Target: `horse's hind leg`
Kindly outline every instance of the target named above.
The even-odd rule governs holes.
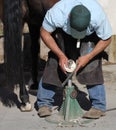
[[[20,78],[20,82],[19,87],[20,85],[20,91],[19,95],[22,102],[21,107],[20,105],[20,109],[22,112],[31,111],[32,109],[32,107],[29,100],[29,95],[26,88],[24,74],[23,67],[23,63],[20,68],[20,73],[21,77]],[[22,50],[21,60],[22,58],[22,64],[23,62],[23,57],[24,59],[23,52]]]
[[[21,62],[22,64],[20,66],[20,71],[19,71],[21,76],[19,78],[20,82],[19,85],[20,89],[19,94],[20,99],[22,102],[20,108],[20,109],[22,112],[31,111],[32,109],[32,107],[29,100],[29,94],[26,88],[25,78],[24,69],[24,46],[22,43],[23,48],[22,46],[21,54],[20,59],[21,57]],[[22,42],[24,42],[23,39]],[[23,26],[24,28],[24,23]]]
[[[38,71],[42,69],[40,66],[41,62],[40,59],[41,61],[40,56],[40,40],[39,42],[40,38],[40,27],[38,22],[38,25],[28,24],[29,28],[30,35],[31,39],[31,47],[32,61],[32,79],[33,83],[30,87],[30,89],[37,89],[38,87]]]
[[[23,112],[27,112],[32,110],[32,106],[29,100],[29,96],[25,86],[21,86],[23,87],[20,87],[20,98],[22,102],[21,107],[20,105],[20,110]]]

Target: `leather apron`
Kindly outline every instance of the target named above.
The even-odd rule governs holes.
[[[98,42],[100,40],[94,32],[91,36],[87,36],[83,39],[79,42],[82,42],[79,44],[81,44],[80,48],[76,48],[76,46],[77,40],[72,38],[72,37],[63,32],[61,33],[60,31],[60,33],[53,35],[53,36],[61,50],[64,52],[69,59],[73,59],[74,61],[78,60],[78,57],[85,54],[85,51],[87,47],[87,43],[90,42],[95,46]],[[81,84],[90,85],[103,84],[104,80],[103,81],[102,65],[101,58],[103,53],[101,53],[95,57],[83,68],[76,74],[77,79]],[[43,75],[42,80],[43,78],[43,84],[46,85],[54,85],[52,86],[62,87],[62,83],[66,78],[67,77],[61,70],[58,64],[58,59],[56,55],[52,52],[50,51],[48,54],[48,61],[47,61],[45,69]]]

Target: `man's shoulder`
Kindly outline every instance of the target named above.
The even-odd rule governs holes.
[[[97,19],[101,20],[99,19],[102,18],[100,19],[105,18],[105,14],[106,15],[102,7],[98,1],[96,0],[85,0],[84,2],[83,0],[83,4],[88,8],[91,13],[91,18],[92,20]],[[88,1],[88,2],[87,3],[87,1]]]

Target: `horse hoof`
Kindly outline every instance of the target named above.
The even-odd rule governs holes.
[[[32,105],[28,102],[26,103],[21,105],[20,108],[21,112],[28,112],[32,111]]]

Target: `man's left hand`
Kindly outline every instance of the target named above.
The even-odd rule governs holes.
[[[77,67],[75,71],[78,72],[78,70],[84,67],[90,60],[89,56],[88,55],[84,55],[84,56],[79,57],[77,61]]]

